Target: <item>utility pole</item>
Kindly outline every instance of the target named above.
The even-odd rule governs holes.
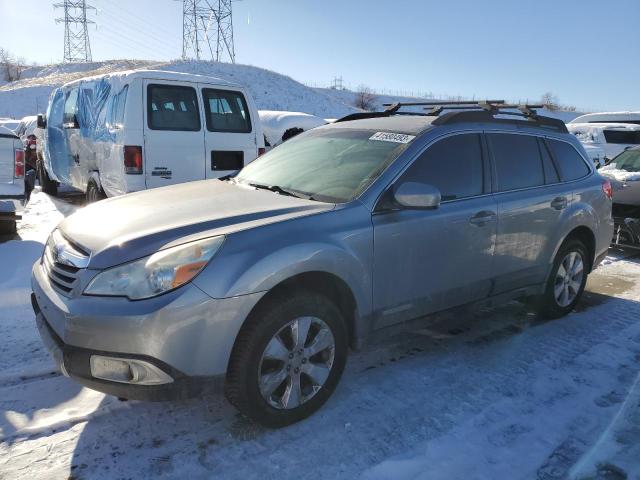
[[[92,61],[90,44],[87,25],[96,23],[87,19],[87,10],[95,10],[95,7],[86,4],[86,0],[64,0],[63,2],[54,4],[54,8],[63,8],[64,17],[55,19],[56,23],[65,23],[64,42],[64,62],[88,62]]]
[[[182,58],[199,60],[210,55],[211,59],[219,62],[228,59],[231,63],[235,63],[235,54],[233,33],[232,0],[183,0],[183,41]]]

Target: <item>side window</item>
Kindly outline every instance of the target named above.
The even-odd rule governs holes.
[[[63,124],[74,123],[77,111],[78,89],[79,88],[75,88],[68,92],[65,98],[64,111],[63,120]]]
[[[546,139],[558,167],[562,181],[569,181],[581,178],[588,174],[590,170],[583,158],[571,144],[562,141]]]
[[[193,87],[170,85],[160,85],[157,84],[148,86],[147,95],[147,105],[148,125],[150,129],[157,130],[190,131],[199,131],[201,128],[199,108],[196,91]]]
[[[205,88],[202,92],[204,100],[207,128],[209,131],[216,132],[251,133],[252,129],[249,112],[245,98],[240,92]]]
[[[545,180],[546,184],[552,184],[557,183],[560,181],[558,173],[552,160],[546,144],[543,138],[539,138],[538,143],[540,151],[542,157]]]
[[[545,184],[544,171],[536,137],[527,135],[511,134],[486,134],[491,148],[495,164],[498,191],[506,191],[543,185]]]
[[[432,185],[440,190],[443,201],[458,199],[479,195],[483,193],[483,164],[480,134],[461,134],[445,138],[430,146],[409,168],[403,176],[402,181],[414,181]]]

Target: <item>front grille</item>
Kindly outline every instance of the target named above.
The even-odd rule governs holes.
[[[51,285],[58,291],[66,296],[70,296],[77,284],[79,273],[88,262],[89,254],[64,239],[56,230],[47,242],[42,261],[43,268],[50,281]],[[74,263],[81,266],[71,265]]]

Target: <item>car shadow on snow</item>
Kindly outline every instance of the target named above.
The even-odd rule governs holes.
[[[431,318],[422,328],[379,341],[350,356],[345,374],[332,399],[318,412],[307,420],[281,430],[266,429],[242,417],[219,395],[209,395],[189,401],[160,403],[118,402],[122,408],[111,407],[108,414],[95,416],[88,420],[74,449],[69,468],[72,478],[166,476],[172,478],[192,474],[197,477],[218,474],[224,477],[247,478],[258,475],[266,479],[286,473],[287,477],[309,477],[309,465],[323,465],[326,478],[351,477],[415,444],[454,427],[449,418],[449,410],[488,408],[491,394],[484,400],[450,397],[451,382],[467,385],[469,390],[483,387],[483,376],[498,358],[510,350],[519,335],[542,328],[558,330],[557,335],[573,339],[575,335],[600,341],[593,332],[594,326],[609,328],[599,312],[607,311],[612,301],[618,309],[640,312],[640,303],[599,292],[597,284],[588,290],[578,308],[565,320],[543,321],[522,303],[512,302],[495,308],[458,310]],[[487,391],[511,397],[518,387],[487,387]],[[453,369],[444,381],[428,380],[435,372]]]

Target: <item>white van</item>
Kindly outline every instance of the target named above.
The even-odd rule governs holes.
[[[46,126],[44,156],[38,175],[45,192],[55,194],[57,181],[86,192],[88,201],[178,183],[225,176],[236,172],[264,152],[264,137],[254,101],[244,88],[216,78],[167,71],[137,70],[87,78],[68,83],[54,91],[50,99],[46,120],[40,118],[39,125]]]
[[[640,125],[631,123],[576,123],[570,122],[567,126],[568,131],[577,137],[585,147],[597,147],[603,151],[605,163],[616,156],[627,148],[640,145]]]

